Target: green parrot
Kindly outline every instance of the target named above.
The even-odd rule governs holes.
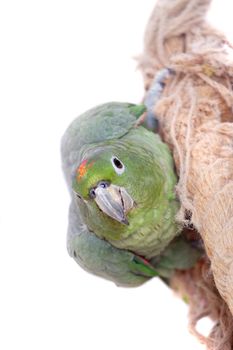
[[[83,114],[72,122],[63,136],[61,149],[63,168],[72,199],[70,207],[67,245],[70,254],[86,271],[113,281],[118,285],[125,286],[138,286],[154,276],[169,278],[175,269],[186,269],[192,267],[200,257],[200,251],[192,246],[180,235],[181,229],[175,219],[180,206],[174,191],[177,180],[174,169],[173,159],[167,145],[163,143],[159,136],[138,123],[138,119],[146,112],[146,106],[127,103],[111,102],[96,107]]]

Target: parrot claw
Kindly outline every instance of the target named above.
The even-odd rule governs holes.
[[[139,126],[140,125],[142,125],[145,121],[147,117],[147,112],[144,112],[137,120],[134,125],[135,128]]]

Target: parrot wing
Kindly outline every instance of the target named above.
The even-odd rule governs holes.
[[[94,234],[88,230],[86,226],[82,221],[79,210],[73,200],[70,207],[69,217],[68,240],[68,249],[69,253],[82,268],[91,273],[112,281],[121,286],[133,287],[138,286],[147,281],[150,277],[157,276],[157,272],[149,262],[141,257],[134,254],[126,250],[122,250],[114,247],[106,241],[99,238]]]
[[[157,271],[161,277],[167,277],[167,278],[171,276],[175,270],[186,270],[192,268],[196,263],[203,255],[204,250],[196,247],[187,241],[185,237],[181,235],[173,240],[168,246],[160,255],[156,257],[151,259],[150,262],[153,266],[155,266]]]

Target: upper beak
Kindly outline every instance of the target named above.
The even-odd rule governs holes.
[[[123,187],[116,186],[111,184],[111,185],[105,188],[100,187],[100,186],[95,189],[95,195],[96,193],[95,201],[100,209],[107,215],[121,223],[126,224],[124,225],[129,225],[126,215],[134,206],[134,202],[131,197]]]

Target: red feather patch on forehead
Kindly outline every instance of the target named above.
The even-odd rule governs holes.
[[[87,160],[85,160],[87,159],[83,160],[77,169],[77,179],[78,183],[82,178],[84,176],[85,176],[88,170],[89,169],[93,166],[94,162],[92,162],[89,164],[87,164]]]

